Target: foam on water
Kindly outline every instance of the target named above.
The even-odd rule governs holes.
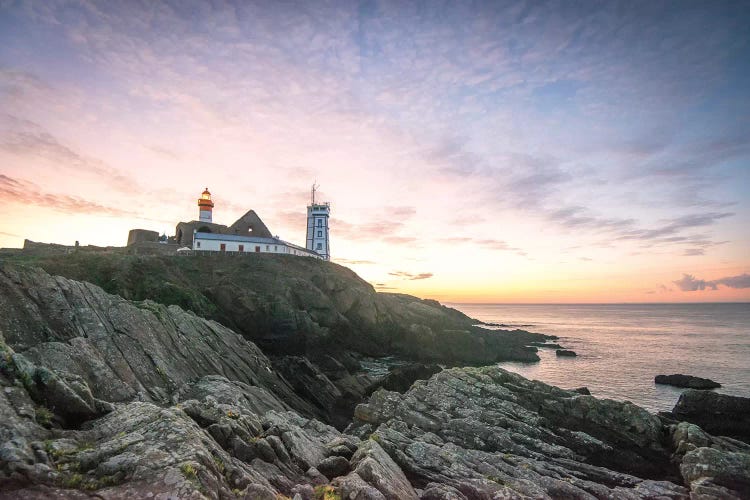
[[[654,377],[659,374],[681,373],[713,379],[723,385],[717,392],[750,397],[750,303],[737,304],[640,304],[594,305],[532,305],[448,304],[476,319],[492,323],[534,325],[523,328],[529,331],[559,336],[561,346],[577,351],[577,358],[557,358],[553,349],[539,349],[541,361],[533,364],[501,363],[502,367],[527,377],[565,388],[587,386],[596,397],[631,401],[652,411],[671,410],[683,389],[654,384]]]

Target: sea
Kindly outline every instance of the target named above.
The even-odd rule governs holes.
[[[529,378],[567,389],[585,386],[597,397],[632,402],[653,412],[672,410],[683,389],[654,383],[655,375],[680,373],[712,379],[723,385],[717,392],[750,398],[750,303],[672,304],[567,304],[544,305],[516,304],[454,304],[449,305],[480,321],[501,324],[533,332],[559,336],[557,343],[576,352],[578,356],[574,358],[557,357],[554,349],[539,349],[540,362],[534,363],[504,362],[498,365]]]

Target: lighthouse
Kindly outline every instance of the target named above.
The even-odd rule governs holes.
[[[211,194],[206,186],[206,188],[198,200],[199,212],[199,219],[201,222],[205,222],[212,223],[212,208],[215,206],[211,199]]]
[[[311,192],[311,203],[307,208],[307,227],[306,248],[315,252],[326,260],[330,260],[329,235],[329,227],[328,222],[330,214],[330,203],[327,202],[323,203],[316,202],[315,196],[318,185],[313,184]]]

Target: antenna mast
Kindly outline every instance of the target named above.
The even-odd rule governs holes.
[[[316,204],[315,203],[315,193],[317,189],[319,186],[315,181],[312,186],[311,193],[311,197],[312,205]]]

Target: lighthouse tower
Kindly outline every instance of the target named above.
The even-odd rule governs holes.
[[[211,199],[211,194],[208,190],[208,188],[206,188],[198,200],[199,212],[199,219],[201,222],[205,222],[212,223],[212,208],[215,206]]]
[[[311,205],[307,206],[307,229],[306,248],[314,251],[320,255],[324,260],[330,260],[329,233],[329,229],[330,203],[316,203],[315,196],[317,185],[313,184],[311,192]]]

